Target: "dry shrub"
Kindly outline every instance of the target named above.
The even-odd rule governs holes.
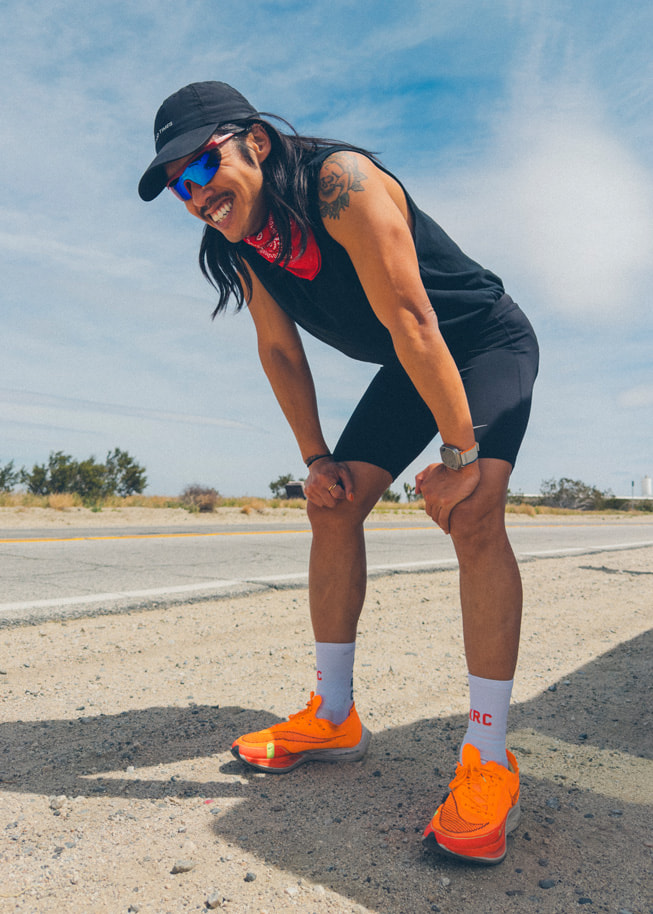
[[[183,492],[181,498],[182,503],[188,510],[203,513],[212,513],[217,506],[220,500],[220,495],[215,489],[196,485],[187,486]]]
[[[517,505],[506,505],[506,512],[534,517],[538,514],[537,509],[533,505],[525,503],[521,503]]]
[[[73,507],[79,503],[79,499],[72,493],[53,493],[47,497],[47,505],[48,507],[58,511],[62,511]]]
[[[264,513],[267,507],[267,503],[266,500],[258,498],[248,499],[241,509],[241,513],[248,515],[254,512],[260,513]]]

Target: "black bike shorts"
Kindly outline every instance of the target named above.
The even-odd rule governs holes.
[[[464,385],[482,458],[499,458],[514,465],[529,419],[533,386],[537,374],[539,357],[537,340],[530,322],[508,295],[503,295],[489,312],[481,330],[466,350],[452,351]],[[434,417],[400,364],[383,365],[373,379],[346,426],[333,453],[337,461],[363,461],[385,469],[395,478],[425,449],[438,432]]]

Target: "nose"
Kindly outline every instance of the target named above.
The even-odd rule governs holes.
[[[193,205],[199,208],[204,205],[210,192],[209,184],[202,186],[189,180],[186,184],[186,186],[191,196],[191,201]]]

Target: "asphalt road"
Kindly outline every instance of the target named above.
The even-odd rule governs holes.
[[[71,615],[123,610],[130,607],[179,603],[238,594],[252,590],[305,584],[311,536],[306,523],[278,526],[216,527],[192,530],[160,529],[128,529],[0,531],[0,624]],[[567,554],[591,553],[653,544],[653,519],[516,518],[507,525],[513,546],[521,561]],[[367,524],[368,562],[370,575],[454,567],[456,563],[451,540],[423,519],[391,519],[374,516]]]

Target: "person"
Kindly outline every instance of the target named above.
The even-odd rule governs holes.
[[[518,650],[522,596],[520,574],[504,528],[508,482],[528,421],[539,352],[533,329],[498,277],[468,257],[432,219],[418,208],[397,178],[371,153],[352,144],[298,135],[284,119],[256,110],[240,92],[223,82],[192,83],[165,99],[154,124],[156,155],[139,181],[139,197],[149,202],[168,187],[205,226],[200,251],[200,268],[218,291],[217,315],[233,297],[238,311],[246,305],[255,324],[260,360],[308,468],[305,491],[312,534],[309,574],[309,606],[316,647],[317,683],[305,709],[266,729],[237,738],[231,747],[238,759],[264,772],[286,773],[309,760],[350,761],[363,757],[370,739],[354,704],[353,675],[356,634],[367,586],[363,521],[395,478],[440,434],[440,459],[417,473],[415,491],[423,496],[427,514],[452,539],[458,559],[464,640],[470,692],[470,715],[453,781],[423,834],[426,845],[475,863],[496,864],[506,856],[506,836],[519,818],[519,772],[515,757],[506,748],[507,717]],[[380,366],[332,450],[321,429],[314,385],[298,327],[352,358]],[[277,119],[290,129],[285,132],[270,122]]]

